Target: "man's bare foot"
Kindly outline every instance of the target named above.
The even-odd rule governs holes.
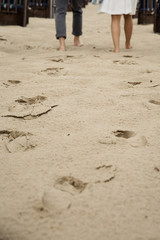
[[[59,39],[59,50],[61,51],[65,51],[66,49],[65,42],[65,38],[61,37]]]
[[[66,51],[66,48],[64,46],[60,46],[58,50],[61,51]]]
[[[130,43],[126,43],[126,49],[132,49],[132,45],[131,47]]]
[[[84,45],[81,43],[80,42],[80,37],[78,36],[74,36],[74,46],[80,47]]]

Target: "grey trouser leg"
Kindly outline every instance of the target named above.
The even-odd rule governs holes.
[[[63,37],[66,38],[66,16],[67,10],[68,0],[56,0],[56,34],[57,40],[59,37]],[[78,36],[82,35],[82,0],[71,0],[73,15],[73,29],[72,34],[76,36]]]
[[[56,16],[55,20],[56,24],[56,34],[57,40],[59,37],[63,37],[66,38],[66,19],[67,5],[68,1],[66,0],[58,0],[54,1],[56,2]]]
[[[73,26],[72,24],[73,29],[72,34],[76,36],[78,36],[82,35],[82,0],[73,0],[71,1],[72,3],[73,19]]]

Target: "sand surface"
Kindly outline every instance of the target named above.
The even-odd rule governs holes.
[[[0,26],[0,240],[160,240],[160,35],[153,33],[153,25],[137,25],[137,19],[134,19],[134,32],[132,40],[133,50],[124,50],[123,19],[121,37],[121,51],[118,55],[111,52],[112,42],[110,31],[110,16],[96,13],[97,7],[90,4],[84,10],[83,33],[82,39],[84,46],[80,48],[73,47],[73,37],[71,33],[71,27],[72,13],[67,13],[67,52],[57,52],[58,43],[55,37],[55,24],[54,19],[29,18],[29,26],[24,28],[17,26]]]

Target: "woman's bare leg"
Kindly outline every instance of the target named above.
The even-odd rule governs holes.
[[[131,43],[130,44],[133,28],[132,15],[126,14],[128,15],[124,15],[124,29],[125,33],[126,41],[125,45],[126,49],[130,49],[132,48]]]
[[[121,15],[112,15],[111,18],[112,16],[111,27],[112,36],[114,47],[114,52],[119,52],[120,50],[119,43],[120,45],[120,23]]]

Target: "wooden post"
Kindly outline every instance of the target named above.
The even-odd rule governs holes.
[[[50,12],[50,18],[54,17],[53,16],[53,0],[49,0],[49,4]]]
[[[23,0],[23,20],[22,25],[23,27],[26,26],[27,20],[27,0]]]
[[[160,0],[157,0],[156,2],[155,9],[155,13],[154,24],[153,29],[154,33],[160,33]]]

